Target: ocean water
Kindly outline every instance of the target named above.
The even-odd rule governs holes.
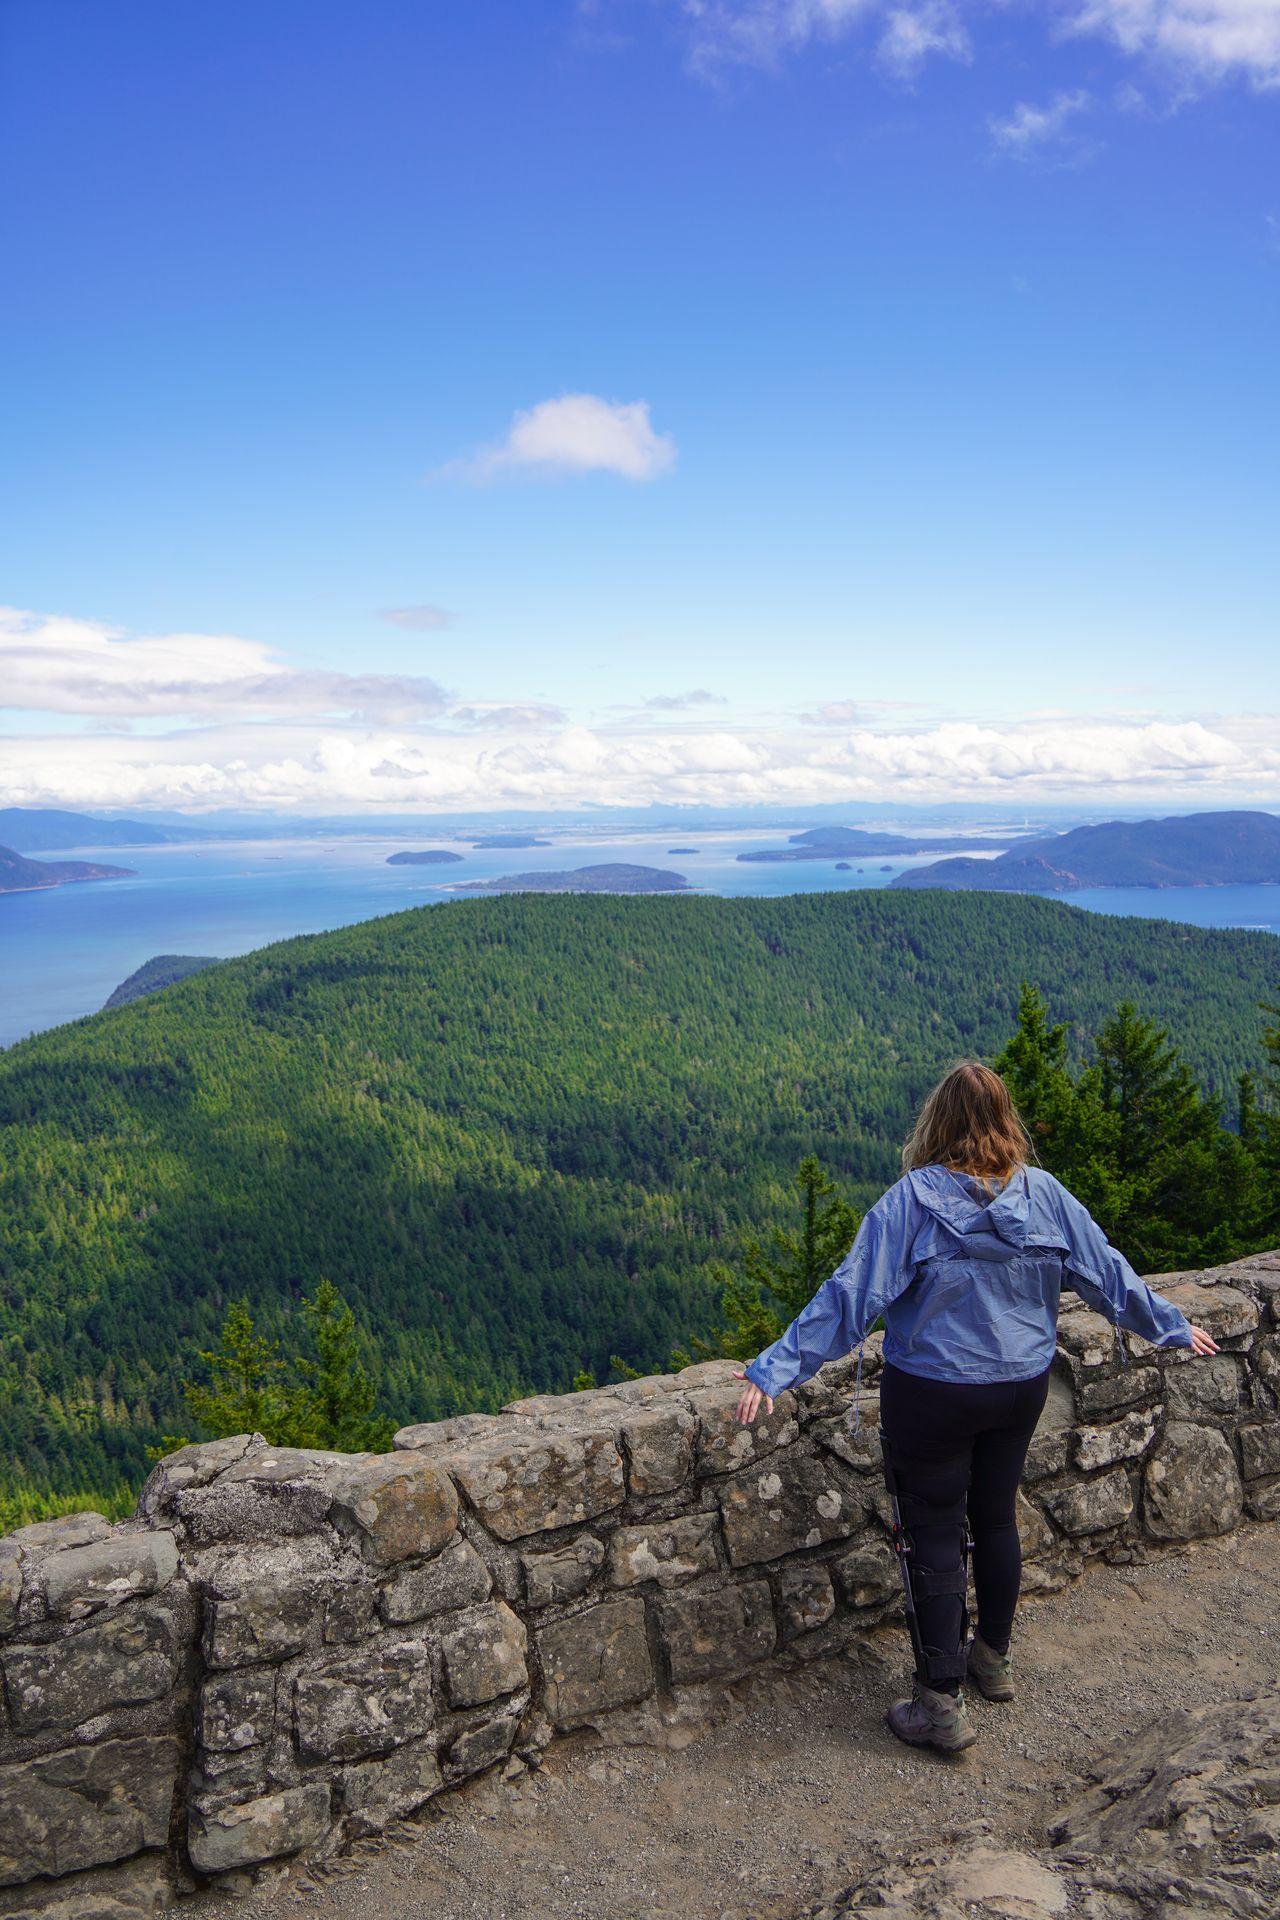
[[[279,839],[122,849],[78,849],[50,857],[81,857],[135,869],[135,878],[0,896],[0,1045],[97,1010],[123,979],[151,957],[164,953],[234,956],[297,934],[325,931],[412,906],[448,901],[457,881],[606,862],[624,862],[675,870],[701,892],[750,897],[882,886],[906,867],[928,864],[937,854],[890,860],[872,857],[837,872],[834,860],[771,864],[739,863],[740,851],[786,845],[790,830],[671,832],[665,835],[556,834],[551,845],[525,849],[473,849],[468,840],[429,836],[417,844],[450,848],[464,856],[463,864],[444,867],[390,867],[386,857],[415,843],[399,838]],[[1206,926],[1259,927],[1280,934],[1280,887],[1105,890],[1061,896],[1096,911],[1150,915]],[[675,845],[700,848],[693,857],[670,854]]]

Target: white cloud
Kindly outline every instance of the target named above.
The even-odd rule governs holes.
[[[681,694],[655,695],[644,700],[643,705],[646,709],[657,711],[682,711],[690,708],[715,704],[725,704],[725,697],[700,687]]]
[[[948,0],[923,0],[920,5],[891,7],[878,43],[877,56],[880,64],[902,79],[911,79],[930,56],[939,56],[966,63],[973,57],[970,37],[957,7]]]
[[[691,65],[711,77],[733,64],[769,68],[812,43],[831,43],[865,29],[877,29],[876,56],[895,75],[910,77],[930,55],[965,61],[973,54],[969,23],[1002,12],[1002,0],[739,0],[676,0],[689,29]],[[1051,29],[1105,38],[1124,55],[1171,72],[1179,82],[1243,77],[1262,87],[1280,86],[1280,0],[1050,0],[1037,11]]]
[[[233,636],[185,633],[136,637],[102,623],[0,608],[0,706],[10,709],[84,716],[96,722],[152,717],[213,720],[243,717],[277,718],[292,715],[338,715],[387,722],[422,721],[442,714],[448,702],[437,682],[423,676],[292,669],[273,658],[265,645]]]
[[[611,402],[589,393],[574,393],[547,400],[517,414],[504,440],[440,471],[445,475],[458,474],[476,480],[488,480],[509,472],[569,476],[604,471],[632,481],[650,481],[669,471],[676,462],[675,440],[653,429],[648,402]]]
[[[1210,79],[1240,75],[1265,88],[1280,85],[1280,0],[1083,0],[1073,18],[1078,30],[1106,34],[1127,53],[1142,55]]]
[[[1092,105],[1090,95],[1083,89],[1067,92],[1060,92],[1043,106],[1020,102],[1006,117],[993,117],[988,122],[988,129],[997,148],[1018,158],[1029,158],[1059,148],[1078,116],[1088,111]]]
[[[379,610],[379,618],[388,623],[407,630],[428,632],[446,630],[455,624],[455,616],[441,607],[428,603]]]

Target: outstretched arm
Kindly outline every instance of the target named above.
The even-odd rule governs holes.
[[[1091,1306],[1115,1324],[1137,1334],[1158,1347],[1188,1347],[1201,1355],[1218,1352],[1216,1344],[1204,1329],[1193,1326],[1175,1304],[1145,1283],[1107,1237],[1088,1211],[1068,1190],[1055,1182],[1067,1249],[1063,1260],[1069,1285]]]
[[[910,1252],[915,1233],[914,1202],[908,1184],[901,1180],[865,1215],[848,1256],[781,1336],[743,1370],[745,1383],[739,1404],[739,1419],[750,1422],[763,1403],[769,1412],[777,1394],[810,1378],[826,1360],[847,1354],[857,1345],[886,1305],[903,1291],[911,1279]]]

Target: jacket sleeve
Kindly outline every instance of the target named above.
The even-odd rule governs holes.
[[[809,1379],[828,1360],[846,1354],[858,1345],[887,1304],[903,1292],[912,1279],[911,1250],[915,1235],[915,1203],[906,1180],[898,1182],[864,1217],[848,1256],[781,1336],[745,1368],[746,1376],[770,1398]]]
[[[1145,1284],[1122,1254],[1110,1244],[1101,1228],[1081,1202],[1056,1182],[1059,1215],[1067,1244],[1064,1260],[1067,1282],[1088,1304],[1118,1326],[1135,1333],[1157,1347],[1188,1347],[1193,1343],[1189,1323],[1179,1307]]]

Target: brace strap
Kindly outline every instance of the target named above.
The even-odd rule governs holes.
[[[964,1565],[951,1571],[938,1572],[916,1563],[911,1570],[912,1585],[917,1598],[928,1598],[952,1595],[965,1599],[967,1592],[967,1570]]]

